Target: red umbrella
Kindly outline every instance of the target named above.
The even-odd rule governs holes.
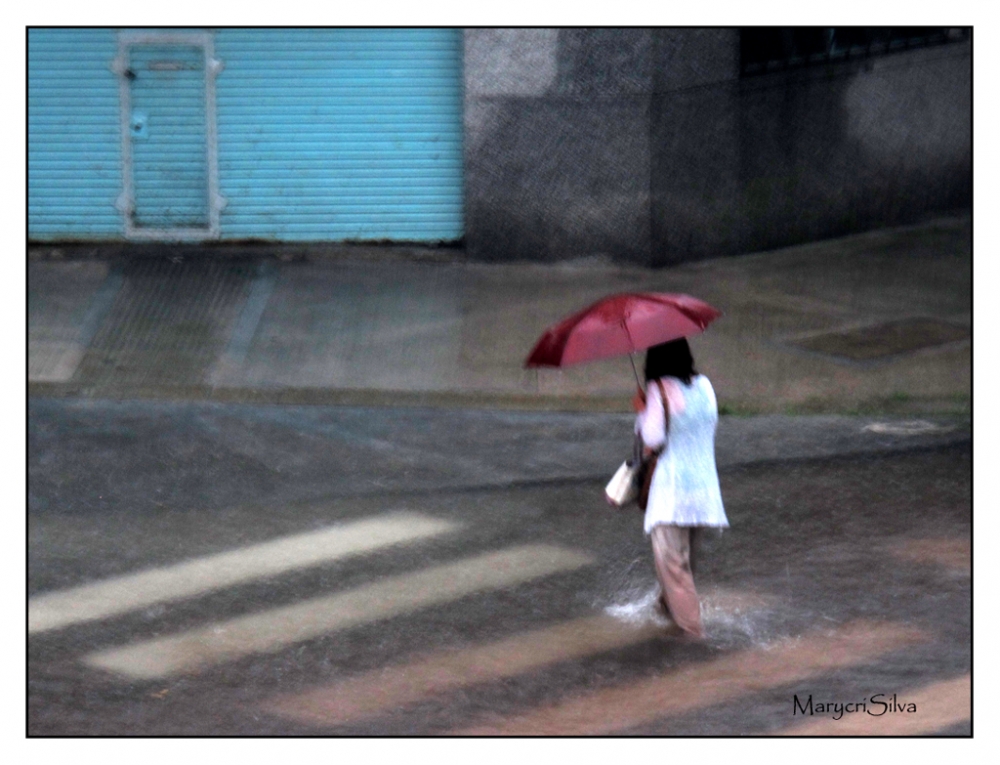
[[[538,341],[525,363],[526,367],[552,366],[559,367],[626,354],[631,354],[655,345],[702,332],[721,312],[704,302],[685,294],[669,293],[626,293],[607,297],[548,328]]]

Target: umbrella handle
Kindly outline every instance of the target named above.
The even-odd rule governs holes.
[[[641,389],[643,388],[638,375],[634,361],[633,354],[629,352],[629,357],[638,387]]]

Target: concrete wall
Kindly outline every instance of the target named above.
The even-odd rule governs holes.
[[[736,91],[738,144],[737,211],[740,231],[735,251],[755,251],[884,226],[914,222],[930,214],[971,205],[971,60],[968,44],[957,44],[874,58],[869,61],[782,75],[743,79]],[[682,250],[673,251],[681,259],[688,254]],[[712,254],[693,250],[692,255]]]
[[[466,105],[466,243],[471,256],[491,260],[552,260],[600,253],[627,260],[643,262],[650,253],[650,162],[649,123],[653,36],[650,30],[484,29],[465,31]]]
[[[559,260],[603,254],[620,261],[654,265],[766,249],[914,220],[971,204],[971,44],[961,43],[799,71],[740,78],[737,29],[531,30],[468,30],[465,35],[466,107],[466,241],[470,256],[487,260]]]
[[[681,30],[657,30],[657,57],[659,64],[651,106],[652,226],[651,247],[644,264],[659,265],[704,256],[740,252],[740,187],[738,173],[741,152],[740,112],[737,94],[739,83],[739,42],[737,30]]]

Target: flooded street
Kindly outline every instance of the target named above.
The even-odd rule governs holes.
[[[699,642],[670,635],[670,622],[653,607],[658,592],[640,511],[610,509],[602,488],[630,447],[630,416],[618,415],[91,401],[35,398],[29,403],[29,735],[858,735],[969,734],[971,650],[971,442],[967,420],[890,420],[866,417],[723,417],[718,434],[720,481],[731,529],[702,535],[695,572],[707,637]]]
[[[766,26],[687,26],[26,26],[26,248],[16,309],[25,325],[27,617],[25,738],[254,738],[285,738],[704,737],[972,737],[972,569],[974,274],[973,27]]]

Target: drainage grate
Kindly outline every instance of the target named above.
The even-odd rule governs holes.
[[[122,286],[106,319],[95,336],[75,375],[74,382],[90,385],[131,385],[198,384],[203,382],[210,367],[224,348],[256,274],[255,265],[242,262],[174,262],[156,259],[131,261],[124,265]]]
[[[967,326],[926,318],[907,318],[870,326],[825,333],[788,341],[791,345],[811,351],[858,361],[867,361],[966,339],[971,335]]]

